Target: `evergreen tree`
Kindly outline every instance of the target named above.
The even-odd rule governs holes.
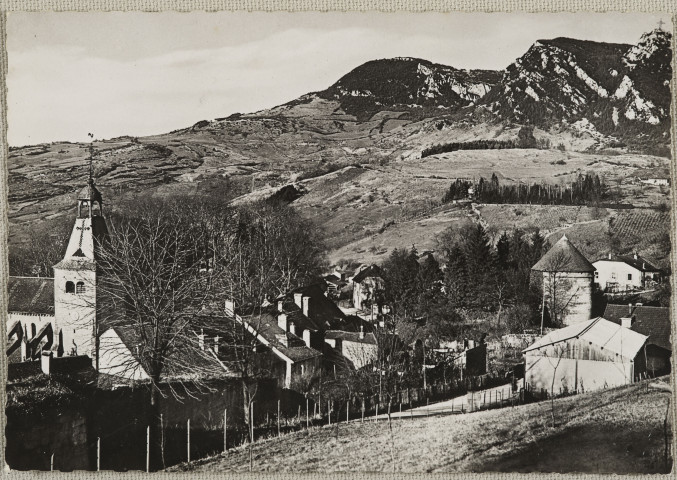
[[[504,231],[499,238],[496,245],[496,255],[498,267],[502,270],[507,269],[510,265],[511,250],[510,241],[508,234]]]
[[[460,245],[456,244],[449,250],[449,260],[444,275],[444,283],[446,291],[450,304],[456,307],[463,307],[467,305],[469,288],[467,267],[464,253]]]

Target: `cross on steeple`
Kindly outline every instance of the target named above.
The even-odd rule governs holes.
[[[95,136],[91,133],[88,133],[88,137],[89,136],[91,140],[89,148],[89,177],[88,182],[89,184],[93,183],[93,173],[92,169],[93,153],[93,136]]]
[[[663,31],[663,28],[662,28],[665,23],[661,18],[658,23],[658,29],[662,31]]]

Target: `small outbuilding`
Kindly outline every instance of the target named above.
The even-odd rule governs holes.
[[[525,356],[525,388],[532,391],[544,390],[554,394],[589,391],[629,384],[639,379],[646,371],[646,356],[645,347],[648,337],[598,316],[591,320],[574,324],[551,332],[522,351]]]

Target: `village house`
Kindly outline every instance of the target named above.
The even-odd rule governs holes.
[[[670,373],[671,367],[671,323],[669,307],[644,306],[640,304],[618,305],[608,304],[604,313],[604,318],[648,337],[646,344],[646,372],[652,376],[658,376]]]
[[[592,301],[593,279],[595,268],[576,248],[564,234],[557,243],[532,267],[533,271],[542,273],[544,308],[548,308],[552,299],[558,312],[549,312],[551,316],[556,313],[559,322],[565,325],[588,321],[592,315]]]
[[[345,359],[349,362],[349,366],[355,369],[360,369],[373,363],[378,358],[378,343],[376,337],[373,332],[365,333],[362,328],[359,332],[350,332],[334,330],[327,331],[325,335],[325,341],[330,347],[334,349]]]
[[[629,255],[614,255],[610,254],[606,257],[598,260],[593,263],[595,270],[595,283],[602,289],[608,292],[639,290],[651,288],[661,281],[662,277],[662,271],[646,259],[636,253]]]
[[[368,266],[364,265],[359,268],[361,268],[352,279],[353,287],[353,305],[355,309],[360,310],[367,308],[372,308],[372,305],[376,304],[379,294],[384,290],[385,286],[380,267],[374,264]]]
[[[525,388],[535,392],[543,390],[553,394],[590,391],[633,383],[646,373],[645,347],[647,340],[647,336],[600,317],[588,321],[575,323],[547,334],[522,351],[525,357]]]

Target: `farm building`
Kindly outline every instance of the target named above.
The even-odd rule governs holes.
[[[671,369],[670,357],[672,352],[671,341],[671,324],[669,308],[638,305],[616,305],[608,304],[605,310],[604,318],[621,325],[625,324],[632,330],[648,337],[646,347],[647,375],[658,376],[669,373]]]
[[[523,350],[525,357],[525,388],[535,391],[544,390],[556,394],[575,391],[579,392],[595,390],[627,384],[635,381],[646,372],[645,347],[647,336],[600,317],[584,322],[579,322],[551,332],[530,346]]]
[[[592,301],[593,279],[595,268],[573,245],[564,234],[556,244],[532,267],[533,271],[542,272],[543,292],[544,305],[553,321],[565,325],[588,321],[592,315]]]
[[[593,263],[595,270],[595,283],[603,290],[612,292],[619,291],[637,290],[651,287],[662,280],[662,273],[660,269],[647,260],[636,253],[632,255],[614,255],[610,254],[606,257],[598,260]]]

